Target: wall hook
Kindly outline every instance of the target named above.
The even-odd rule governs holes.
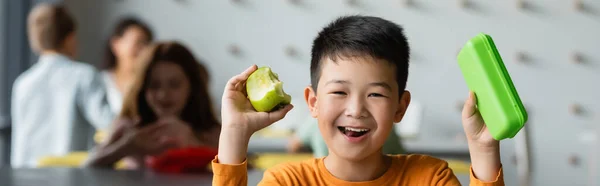
[[[517,155],[515,154],[514,154],[510,156],[511,163],[514,165],[517,165],[518,161],[517,159]]]
[[[350,6],[359,6],[359,0],[347,0],[347,4]]]
[[[583,114],[583,108],[580,104],[574,103],[570,105],[569,108],[570,113],[574,115],[579,115]]]
[[[525,63],[529,62],[529,57],[526,52],[521,51],[517,51],[519,52],[516,52],[515,56],[515,60],[519,63]]]
[[[571,53],[571,62],[575,64],[580,64],[584,62],[583,56],[584,55],[579,52],[575,51]]]
[[[455,103],[455,108],[456,106],[457,111],[462,112],[465,102],[465,101],[460,100]]]
[[[295,47],[291,46],[286,46],[288,47],[285,47],[284,51],[287,56],[292,57],[297,57],[299,52],[298,51]]]
[[[568,163],[572,166],[574,167],[579,165],[580,163],[580,159],[578,155],[574,154],[568,157]]]
[[[239,46],[235,44],[231,44],[228,48],[230,54],[232,54],[234,56],[241,56],[241,52],[242,54],[241,50]]]
[[[302,2],[302,0],[289,0],[290,2],[291,3],[295,5],[301,4]]]

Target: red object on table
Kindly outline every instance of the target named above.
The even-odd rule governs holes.
[[[216,148],[204,147],[192,147],[188,148],[184,148],[174,149],[169,150],[164,153],[157,156],[152,156],[147,159],[146,164],[155,171],[159,172],[170,173],[189,173],[208,172],[207,168],[209,163],[214,159],[218,152]]]

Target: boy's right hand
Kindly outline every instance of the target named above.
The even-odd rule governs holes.
[[[257,112],[253,107],[247,97],[245,88],[245,83],[248,77],[257,69],[257,65],[253,65],[241,73],[235,76],[228,81],[225,88],[222,99],[222,110],[221,114],[222,120],[222,130],[228,129],[245,131],[250,135],[255,132],[268,126],[281,119],[294,107],[290,104],[281,109],[271,112]]]
[[[246,156],[249,139],[253,133],[268,126],[281,119],[294,107],[290,104],[281,109],[271,112],[257,112],[253,107],[247,97],[245,88],[245,83],[248,77],[257,69],[257,65],[253,65],[241,73],[231,78],[227,83],[224,90],[222,99],[221,112],[222,122],[221,135],[219,145],[219,163],[226,164],[238,164],[243,162]]]

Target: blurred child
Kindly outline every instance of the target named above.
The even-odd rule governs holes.
[[[120,112],[123,101],[123,96],[135,77],[135,72],[136,58],[142,49],[150,43],[153,39],[153,34],[150,28],[143,22],[137,19],[128,17],[120,20],[117,24],[107,42],[105,50],[104,63],[103,67],[104,69],[102,73],[104,82],[107,88],[108,100],[114,113],[118,114]]]
[[[454,185],[461,185],[445,161],[425,155],[383,155],[382,147],[393,128],[393,124],[400,122],[411,100],[411,94],[405,90],[408,75],[409,55],[409,45],[401,27],[389,21],[377,17],[359,16],[349,16],[337,19],[322,30],[313,42],[310,72],[312,85],[305,88],[305,99],[312,116],[317,119],[320,132],[329,149],[329,156],[296,163],[281,164],[265,171],[260,185]],[[213,185],[247,185],[247,163],[246,158],[248,142],[253,133],[283,118],[294,106],[289,105],[279,110],[267,113],[255,111],[244,94],[244,82],[258,67],[252,66],[244,72],[230,79],[225,88],[222,100],[222,131],[218,154],[213,161]],[[462,118],[464,130],[468,140],[472,164],[470,185],[504,185],[499,153],[499,142],[492,138],[475,107],[475,96],[471,93],[464,106]]]
[[[199,63],[188,49],[180,44],[171,42],[155,44],[144,50],[139,57],[140,69],[136,73],[136,78],[133,85],[126,95],[124,104],[120,116],[115,122],[114,128],[107,141],[98,148],[96,153],[87,162],[87,166],[113,167],[116,162],[127,157],[127,168],[134,169],[144,168],[148,159],[166,152],[171,149],[178,149],[194,147],[207,147],[217,149],[220,129],[220,124],[214,114],[208,90],[208,73],[205,67]]]
[[[101,130],[109,126],[114,117],[106,100],[106,93],[100,77],[100,73],[91,65],[74,61],[77,49],[76,30],[76,23],[66,9],[60,5],[40,3],[33,8],[28,17],[28,36],[32,50],[40,55],[38,62],[18,77],[14,83],[11,108],[12,120],[12,148],[11,163],[13,167],[33,167],[37,165],[37,160],[44,156],[61,156],[73,151],[88,151],[88,142],[92,140],[89,132],[92,127]]]

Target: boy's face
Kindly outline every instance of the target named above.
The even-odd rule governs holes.
[[[348,160],[361,160],[374,153],[379,153],[388,136],[393,129],[393,123],[400,122],[410,101],[410,95],[407,91],[399,90],[395,77],[395,70],[393,66],[384,60],[367,57],[338,58],[335,63],[328,58],[323,60],[321,66],[321,76],[318,82],[318,91],[314,91],[310,86],[305,89],[305,97],[313,117],[317,118],[321,133],[331,153]],[[402,97],[400,97],[399,91],[402,91]]]

